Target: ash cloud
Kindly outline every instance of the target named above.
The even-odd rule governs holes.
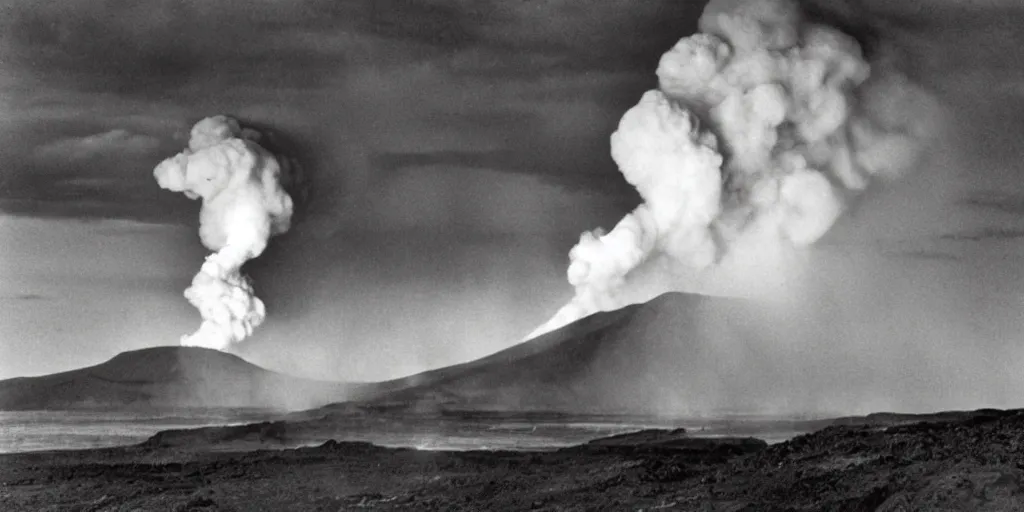
[[[869,187],[901,177],[914,167],[939,121],[937,105],[930,96],[885,62],[868,63],[857,40],[837,29],[809,20],[795,0],[714,0],[707,5],[699,21],[699,33],[682,39],[663,55],[656,71],[660,88],[649,91],[622,118],[610,141],[612,156],[626,180],[636,188],[644,202],[609,231],[585,232],[570,253],[568,279],[575,289],[575,297],[529,337],[542,334],[595,312],[616,309],[670,290],[692,286],[695,279],[731,280],[740,295],[776,294],[782,282],[764,285],[764,275],[792,250],[813,245]]]
[[[222,115],[202,119],[192,128],[187,150],[158,164],[153,173],[161,188],[185,194],[189,199],[202,199],[199,235],[204,246],[215,252],[209,256],[185,293],[185,297],[200,311],[204,321],[194,334],[182,338],[182,344],[225,350],[249,336],[264,320],[266,313],[264,304],[254,293],[250,280],[242,272],[242,264],[263,254],[270,237],[287,232],[291,225],[294,202],[285,189],[285,184],[296,182],[297,165],[283,157],[277,157],[258,144],[262,135],[255,130],[242,128],[236,120]]]

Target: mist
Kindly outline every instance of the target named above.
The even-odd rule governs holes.
[[[648,363],[647,383],[653,390],[626,383],[625,375],[608,374],[605,393],[621,401],[625,395],[662,415],[710,414],[725,411],[746,413],[840,415],[888,411],[917,412],[988,407],[1009,408],[1020,406],[1016,391],[1024,382],[1018,370],[1024,352],[1014,340],[1021,324],[1014,299],[1022,275],[1013,276],[1014,283],[1000,282],[1004,277],[970,270],[943,259],[904,261],[885,256],[834,252],[804,259],[804,283],[792,282],[793,288],[802,288],[802,294],[785,302],[716,298],[701,302],[690,312],[669,311],[651,318],[642,339],[665,338],[664,342],[638,344],[636,357]],[[976,300],[992,301],[996,296],[1005,301],[1002,305],[978,306]]]

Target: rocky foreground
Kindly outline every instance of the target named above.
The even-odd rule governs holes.
[[[1024,411],[982,410],[931,416],[916,423],[895,415],[837,421],[833,426],[773,446],[752,438],[707,439],[689,437],[684,431],[648,431],[605,438],[574,447],[542,452],[434,451],[383,448],[366,443],[329,441],[313,448],[272,449],[288,441],[287,424],[275,423],[198,430],[192,438],[185,432],[162,433],[137,446],[114,449],[0,455],[0,510],[98,511],[103,510],[494,510],[689,510],[713,511],[804,510],[896,511],[915,510],[1024,510]]]

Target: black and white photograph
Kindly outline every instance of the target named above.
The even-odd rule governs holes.
[[[765,511],[1024,511],[1024,0],[0,0],[0,511]]]

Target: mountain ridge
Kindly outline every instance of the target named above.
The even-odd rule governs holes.
[[[671,292],[642,303],[607,312],[599,312],[550,332],[479,359],[370,385],[359,402],[370,407],[433,411],[451,409],[462,411],[547,411],[571,413],[622,414],[649,414],[661,412],[673,393],[658,382],[672,371],[658,354],[673,353],[682,345],[670,336],[660,336],[662,332],[683,333],[696,324],[703,307],[709,303],[745,307],[747,300]]]
[[[358,386],[350,383],[319,381],[291,376],[269,370],[248,362],[236,355],[199,347],[159,346],[119,353],[110,359],[95,365],[42,376],[13,378],[0,381],[0,410],[37,410],[115,408],[179,408],[202,407],[262,408],[292,410],[309,408],[347,399]]]

